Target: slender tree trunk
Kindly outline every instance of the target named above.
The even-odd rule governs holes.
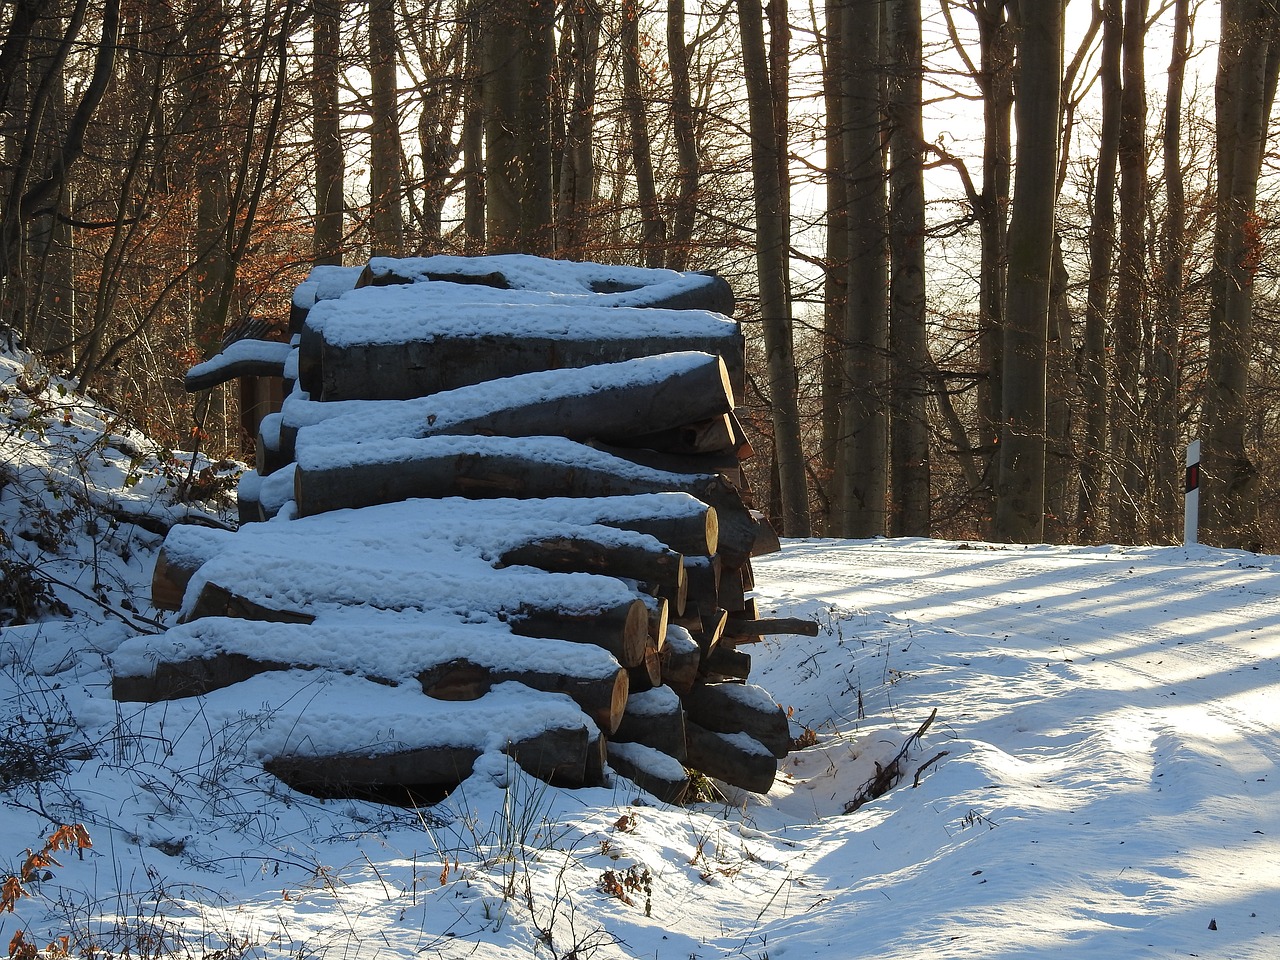
[[[672,123],[677,156],[676,176],[678,185],[672,218],[672,229],[668,249],[667,268],[677,270],[687,270],[692,244],[700,173],[694,110],[691,91],[688,55],[685,40],[685,0],[668,0],[667,29],[668,55],[672,87]]]
[[[340,36],[343,0],[312,0],[313,38],[313,83],[312,87],[313,137],[316,183],[316,217],[313,235],[313,256],[315,264],[341,264],[343,251],[345,204],[343,185],[345,170],[345,158],[340,129]]]
[[[1099,72],[1102,103],[1101,129],[1090,230],[1089,269],[1080,374],[1084,407],[1084,426],[1080,476],[1080,496],[1077,523],[1080,540],[1087,543],[1097,542],[1101,538],[1103,497],[1109,472],[1107,447],[1108,405],[1107,322],[1115,234],[1115,206],[1122,85],[1121,67],[1123,24],[1121,0],[1104,0],[1103,40]]]
[[[840,501],[845,511],[840,524],[840,536],[873,537],[887,533],[888,430],[886,393],[888,336],[887,269],[887,201],[881,136],[880,57],[880,0],[854,0],[844,6],[843,26],[845,69],[843,80],[844,117],[843,121],[849,237],[849,275],[844,338],[844,382],[849,385],[841,418],[841,446],[838,471],[841,481]]]
[[[997,471],[997,446],[1002,420],[1004,317],[1007,283],[1008,219],[1012,174],[1012,126],[1014,55],[1014,29],[1007,16],[1006,0],[982,0],[977,5],[980,48],[980,87],[983,97],[983,182],[976,209],[980,235],[979,302],[979,339],[980,369],[984,376],[978,383],[979,450],[987,455],[984,482],[978,493],[978,505],[988,531],[994,530],[994,490]]]
[[[1126,0],[1123,34],[1122,92],[1118,152],[1120,183],[1120,227],[1116,301],[1112,324],[1115,362],[1111,427],[1115,482],[1111,486],[1110,507],[1113,537],[1124,544],[1143,540],[1142,507],[1146,500],[1145,477],[1139,444],[1142,403],[1138,392],[1144,324],[1146,255],[1145,234],[1147,178],[1145,132],[1146,107],[1144,51],[1148,0]]]
[[[521,199],[521,244],[523,252],[548,256],[554,252],[554,154],[551,124],[555,46],[553,26],[556,6],[554,0],[526,0],[524,51],[519,120],[523,174],[523,195]]]
[[[846,167],[844,158],[843,99],[843,76],[845,69],[842,38],[843,0],[826,0],[823,84],[826,112],[825,134],[826,154],[826,260],[824,276],[824,304],[821,477],[826,508],[823,529],[827,536],[837,536],[845,510],[842,499],[842,472],[838,467],[841,438],[841,409],[851,388],[844,378],[844,333],[849,271],[849,225],[847,213]]]
[[[767,363],[767,370],[782,507],[783,534],[803,538],[810,535],[807,483],[800,431],[797,376],[792,339],[789,291],[786,284],[786,262],[789,255],[789,229],[782,197],[785,184],[779,182],[778,137],[759,0],[737,0],[751,129],[753,181],[756,195],[757,249],[761,312]]]
[[[195,247],[199,262],[195,272],[196,282],[193,338],[202,357],[208,358],[219,352],[226,318],[220,294],[230,267],[228,260],[229,183],[232,149],[224,138],[224,113],[229,98],[225,65],[222,59],[222,39],[226,26],[226,15],[222,0],[197,0],[188,29],[189,72],[187,78],[191,106],[189,116],[195,154],[194,180],[197,192]]]
[[[398,99],[395,0],[368,0],[371,97],[370,140],[370,244],[373,256],[400,256],[404,250],[404,234],[402,204],[401,150]]]
[[[561,169],[557,218],[560,227],[557,240],[557,249],[572,258],[583,256],[592,214],[596,173],[594,143],[597,72],[601,23],[601,11],[595,0],[588,0],[571,16],[573,88]]]
[[[895,0],[889,5],[890,79],[886,111],[889,131],[890,171],[889,224],[892,268],[890,289],[891,397],[892,414],[891,455],[893,504],[890,533],[897,536],[927,536],[931,533],[929,434],[926,402],[931,389],[926,323],[924,145],[922,113],[923,72],[920,0]]]
[[[1052,543],[1074,542],[1073,512],[1079,497],[1078,462],[1073,443],[1073,401],[1077,394],[1074,351],[1072,342],[1070,309],[1067,293],[1069,278],[1062,255],[1060,236],[1055,236],[1050,294],[1049,337],[1047,361],[1047,387],[1046,420],[1047,427],[1045,540]]]
[[[621,10],[622,22],[621,36],[624,85],[624,107],[631,139],[631,146],[641,223],[640,247],[644,264],[649,267],[660,267],[665,259],[666,227],[659,210],[641,80],[639,25],[639,12],[637,0],[622,0]]]
[[[471,255],[484,252],[486,236],[485,114],[484,110],[486,55],[482,22],[483,0],[473,0],[467,4],[465,30],[465,76],[467,85],[464,102],[461,138],[464,170],[464,252]]]
[[[522,22],[516,11],[505,5],[490,3],[483,9],[483,103],[485,160],[484,164],[487,250],[491,253],[521,252],[523,174],[520,136],[520,95],[525,43],[522,35]]]
[[[1015,109],[1018,132],[1018,161],[1009,231],[1008,289],[1005,313],[1003,411],[997,489],[996,533],[1002,539],[1025,543],[1043,540],[1046,425],[1046,357],[1058,145],[1063,38],[1063,8],[1058,0],[1021,5],[1018,96]]]
[[[1181,539],[1182,495],[1182,458],[1179,402],[1180,372],[1180,338],[1183,326],[1181,301],[1184,269],[1185,195],[1183,183],[1181,140],[1181,109],[1190,30],[1189,0],[1176,0],[1162,143],[1167,212],[1161,230],[1162,283],[1156,307],[1153,380],[1156,472],[1153,503],[1154,537],[1161,542],[1177,542]]]

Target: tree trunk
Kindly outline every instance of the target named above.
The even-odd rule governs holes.
[[[801,441],[797,380],[790,311],[790,294],[786,282],[789,251],[789,227],[784,200],[784,184],[779,181],[778,135],[759,0],[737,0],[751,128],[753,182],[755,187],[757,239],[756,259],[760,286],[760,305],[766,352],[769,403],[771,407],[782,504],[783,528],[786,536],[807,537],[810,533],[806,464]]]
[[[1184,269],[1185,191],[1182,179],[1181,114],[1186,63],[1189,55],[1189,0],[1176,0],[1162,143],[1166,212],[1160,234],[1160,252],[1162,260],[1162,282],[1156,301],[1153,383],[1154,399],[1155,469],[1153,508],[1153,536],[1158,542],[1176,543],[1181,541],[1182,491],[1180,483],[1183,473],[1179,400],[1180,374],[1180,340],[1183,328],[1182,295]]]
[[[1116,300],[1112,323],[1115,364],[1111,411],[1113,478],[1110,500],[1112,538],[1126,544],[1143,541],[1142,507],[1146,501],[1146,476],[1139,446],[1142,405],[1139,386],[1144,320],[1146,257],[1146,183],[1147,173],[1145,132],[1146,110],[1144,49],[1148,0],[1126,0],[1123,34],[1122,89],[1118,149],[1120,218]]]
[[[573,87],[561,166],[559,189],[557,252],[572,258],[584,258],[592,221],[596,174],[594,143],[597,73],[602,13],[596,0],[588,0],[570,15],[573,52],[572,65]]]
[[[886,395],[888,376],[886,357],[888,351],[887,202],[881,134],[880,0],[855,0],[843,9],[844,64],[843,87],[844,116],[843,120],[849,236],[849,275],[844,337],[844,382],[849,385],[841,418],[841,443],[837,471],[842,488],[837,498],[845,510],[836,534],[848,537],[869,537],[887,534],[888,428]]]
[[[1007,0],[981,0],[977,11],[980,41],[980,88],[983,94],[983,182],[977,209],[981,245],[979,288],[979,346],[981,378],[978,383],[979,417],[979,449],[986,452],[987,465],[977,501],[987,530],[994,530],[995,503],[994,492],[998,470],[998,443],[1002,421],[1005,313],[1007,290],[1008,212],[1011,193],[1012,148],[1011,113],[1014,101],[1013,80],[1015,69],[1015,27],[1007,16]]]
[[[931,531],[929,430],[927,410],[931,368],[926,327],[924,143],[922,112],[922,22],[920,0],[897,0],[889,6],[890,82],[885,114],[889,129],[890,173],[889,223],[892,270],[890,288],[891,403],[892,409],[891,455],[893,507],[891,513],[891,535],[928,537]]]
[[[646,267],[660,267],[665,259],[666,226],[659,213],[652,158],[641,81],[639,26],[640,15],[637,0],[621,0],[621,47],[623,78],[623,109],[627,119],[641,224],[640,253]]]
[[[1022,5],[1018,98],[1015,107],[1018,130],[1018,161],[1009,234],[1009,261],[1004,344],[1003,411],[997,492],[996,533],[1000,539],[1026,543],[1043,540],[1046,425],[1046,360],[1058,149],[1063,37],[1063,9],[1059,0]]]
[[[1223,47],[1239,50],[1229,72],[1230,92],[1220,101],[1225,109],[1218,123],[1232,126],[1232,133],[1219,146],[1230,153],[1218,155],[1219,170],[1229,170],[1228,192],[1219,198],[1218,216],[1225,225],[1219,270],[1224,280],[1219,286],[1221,302],[1211,314],[1202,463],[1201,516],[1207,542],[1226,547],[1258,547],[1256,472],[1246,449],[1245,430],[1252,419],[1248,398],[1249,364],[1253,349],[1252,317],[1254,276],[1261,259],[1256,218],[1257,189],[1269,115],[1267,65],[1270,44],[1274,41],[1278,15],[1265,0],[1237,0],[1239,5],[1223,2]]]
[[[825,16],[823,88],[826,113],[824,135],[826,150],[826,260],[824,272],[824,309],[822,395],[822,440],[819,476],[819,497],[825,508],[821,529],[828,536],[837,536],[845,511],[841,471],[838,467],[841,438],[841,407],[846,404],[851,385],[845,381],[843,360],[849,272],[849,230],[844,137],[843,74],[845,70],[842,36],[843,0],[826,0]]]
[[[1084,428],[1080,475],[1080,497],[1077,518],[1078,534],[1083,543],[1095,543],[1100,539],[1106,479],[1110,474],[1107,438],[1108,412],[1107,315],[1115,238],[1115,205],[1122,88],[1121,68],[1123,25],[1121,0],[1105,0],[1101,61],[1099,66],[1102,117],[1089,245],[1089,270],[1080,371],[1084,409]]]
[[[371,92],[370,137],[370,245],[373,256],[401,256],[404,251],[404,233],[402,207],[401,149],[398,100],[397,59],[399,48],[396,32],[395,0],[369,0],[369,49]]]
[[[312,0],[313,36],[313,78],[312,91],[313,147],[315,162],[316,217],[313,233],[313,259],[315,264],[338,264],[342,262],[345,211],[344,182],[345,160],[340,128],[340,36],[344,0]]]
[[[672,220],[671,236],[668,245],[667,268],[680,271],[687,269],[692,245],[700,174],[694,109],[691,92],[688,55],[684,37],[685,15],[685,0],[668,0],[667,25],[668,56],[672,88],[672,124],[676,150],[676,176],[678,185]]]

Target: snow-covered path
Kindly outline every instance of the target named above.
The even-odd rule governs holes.
[[[794,671],[797,653],[810,671],[793,689],[810,692],[797,714],[856,723],[856,690],[877,723],[888,713],[909,726],[936,706],[939,715],[922,755],[950,751],[915,789],[899,789],[874,804],[885,821],[869,832],[886,854],[875,878],[841,835],[849,833],[843,817],[822,820],[811,828],[831,849],[809,867],[827,877],[828,909],[849,913],[858,956],[1020,957],[1045,955],[1266,957],[1280,955],[1280,782],[1276,767],[1280,717],[1280,571],[1271,559],[1207,550],[974,547],[923,541],[791,544],[780,557],[760,563],[760,578],[780,600],[814,599],[845,616],[836,635],[796,644],[763,668],[761,683],[777,691]],[[781,922],[771,938],[792,955],[821,955],[832,928],[820,921],[797,918]],[[808,794],[817,814],[841,797],[837,763],[773,803],[794,817],[797,797]],[[879,704],[866,703],[875,668],[841,653],[850,646],[878,645],[883,675]],[[842,670],[847,678],[844,694],[830,676]]]

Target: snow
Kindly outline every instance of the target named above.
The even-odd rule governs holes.
[[[738,323],[716,312],[604,305],[548,293],[501,290],[490,287],[436,283],[361,288],[337,299],[318,302],[307,316],[307,326],[322,336],[325,343],[339,350],[365,344],[394,345],[450,338],[518,337],[573,341],[587,340],[646,341],[658,338],[699,341],[722,338],[730,341],[740,336]],[[588,295],[594,300],[610,300],[620,295]]]
[[[496,622],[461,624],[457,619],[431,613],[407,615],[357,608],[330,612],[308,625],[284,623],[254,623],[219,617],[206,618],[171,628],[163,634],[134,637],[117,647],[111,658],[118,676],[152,676],[156,662],[174,663],[234,653],[258,660],[327,668],[415,686],[417,674],[426,668],[462,659],[485,667],[611,680],[620,668],[614,658],[601,648],[555,640],[513,636],[506,624]]]
[[[276,368],[282,372],[286,362],[293,349],[288,343],[243,338],[228,345],[216,356],[190,368],[186,376],[187,380],[193,382],[209,379],[215,382],[222,382],[236,375],[239,367],[246,365],[254,365]]]
[[[182,703],[118,704],[110,699],[111,657],[153,629],[144,599],[160,537],[120,517],[121,503],[165,521],[190,510],[172,497],[183,462],[155,449],[116,416],[57,390],[5,359],[0,505],[6,568],[53,576],[45,585],[71,612],[0,630],[4,871],[10,871],[61,822],[85,824],[94,847],[61,855],[0,920],[0,943],[19,930],[40,946],[67,934],[75,957],[163,942],[174,956],[448,958],[861,958],[1195,957],[1270,960],[1280,951],[1280,558],[1204,548],[983,545],[924,540],[794,541],[755,564],[761,614],[815,618],[819,636],[768,638],[752,648],[753,676],[818,742],[789,756],[766,797],[728,791],[722,800],[668,808],[616,775],[606,787],[567,791],[537,782],[492,750],[453,795],[434,807],[403,808],[301,795],[263,772],[261,758],[282,746],[405,743],[438,735],[418,723],[421,693],[313,671],[275,674]],[[484,699],[440,721],[485,744],[499,740],[514,711],[485,714]],[[846,815],[877,767],[892,761],[935,709],[936,721],[906,752],[900,783]],[[444,547],[421,554],[426,577],[454,569],[455,555]],[[494,691],[534,710],[577,709],[514,689]],[[607,508],[563,501],[551,511],[578,520]],[[604,880],[606,871],[636,883],[624,902]],[[400,571],[399,542],[384,549],[390,570]]]

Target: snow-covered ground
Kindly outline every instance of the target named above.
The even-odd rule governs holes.
[[[241,698],[152,705],[116,704],[109,695],[112,651],[163,618],[146,601],[159,536],[129,521],[129,515],[171,519],[183,465],[106,415],[29,378],[20,391],[18,365],[4,359],[0,408],[0,523],[5,576],[31,575],[72,612],[0,631],[0,883],[61,824],[83,824],[94,845],[38,869],[0,924],[0,943],[67,944],[70,954],[215,957],[768,958],[1277,957],[1280,949],[1280,561],[1202,548],[1006,547],[926,541],[794,542],[756,564],[762,613],[817,618],[819,637],[774,639],[753,647],[754,677],[791,711],[797,737],[812,729],[818,742],[792,754],[768,797],[736,793],[686,808],[663,807],[617,777],[610,787],[572,791],[549,788],[493,755],[443,804],[416,809],[298,795],[264,773],[246,748],[279,721],[250,684]],[[898,786],[870,800],[866,786],[900,755]],[[326,686],[293,678],[309,711],[325,714]]]

